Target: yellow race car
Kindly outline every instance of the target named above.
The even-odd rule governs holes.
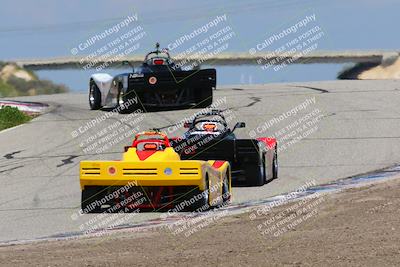
[[[143,210],[157,211],[161,210],[178,211],[202,211],[214,206],[220,206],[229,203],[231,196],[231,172],[229,162],[218,160],[181,160],[179,155],[174,151],[167,136],[160,132],[150,131],[137,134],[131,146],[126,147],[121,161],[81,161],[80,166],[80,184],[82,192],[81,207],[81,213],[104,212],[123,212]]]

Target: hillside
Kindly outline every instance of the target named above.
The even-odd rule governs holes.
[[[13,63],[0,62],[0,97],[28,96],[43,94],[48,94],[63,93],[68,91],[67,87],[63,85],[55,84],[48,80],[44,80],[40,79],[32,72],[24,69],[20,67]]]

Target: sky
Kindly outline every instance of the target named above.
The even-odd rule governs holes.
[[[95,34],[102,32],[121,21],[129,15],[137,14],[139,19],[135,24],[142,26],[147,35],[140,42],[140,47],[134,53],[143,54],[154,47],[155,42],[160,42],[163,48],[181,36],[205,24],[217,16],[227,14],[226,25],[230,26],[235,35],[226,51],[247,51],[273,34],[289,27],[305,17],[315,14],[316,19],[313,23],[323,29],[324,35],[318,42],[318,50],[394,50],[399,48],[400,36],[396,31],[398,12],[400,8],[400,1],[390,0],[338,0],[334,1],[324,0],[250,0],[246,1],[218,0],[189,1],[175,0],[132,1],[122,0],[111,1],[99,0],[80,1],[76,0],[61,1],[49,0],[24,1],[17,0],[1,0],[0,18],[0,60],[41,58],[70,56],[72,49]],[[183,51],[199,40],[192,40],[183,45],[175,51],[177,53]],[[46,78],[58,77],[63,78],[61,73],[43,71]],[[76,77],[84,75],[71,71],[78,80],[72,85],[77,87],[83,78]],[[221,79],[227,83],[237,81],[236,75]],[[92,46],[92,50],[78,51],[80,57],[97,49]],[[224,68],[225,76],[233,69]],[[254,74],[253,80],[257,81],[258,69]],[[278,75],[276,81],[280,80],[283,72]],[[331,67],[336,71],[342,66]],[[251,67],[243,72],[252,72]],[[335,77],[331,74],[320,77]],[[82,71],[86,75],[91,71]],[[290,36],[282,42],[290,40]],[[303,77],[297,73],[298,78]]]

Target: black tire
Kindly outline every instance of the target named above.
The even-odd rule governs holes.
[[[101,95],[100,91],[95,82],[92,81],[90,84],[89,93],[89,105],[91,110],[97,110],[101,108]]]
[[[247,185],[252,186],[260,186],[264,185],[266,180],[265,175],[265,164],[263,158],[262,158],[260,163],[258,164],[248,164],[245,169],[245,173],[246,177]]]
[[[93,186],[87,186],[83,191],[82,189],[81,200],[81,208],[83,213],[97,213],[101,212],[101,206],[97,205],[91,205],[94,204],[95,201],[101,199],[101,187]]]
[[[125,104],[128,100],[128,97],[132,96],[133,97],[135,96],[134,92],[131,93],[129,93],[124,96],[123,94],[121,97],[121,93],[119,93],[118,98],[119,107],[118,112],[121,114],[126,114],[131,113],[135,111],[141,107],[140,103],[128,105],[126,109]],[[120,101],[121,100],[123,101]]]
[[[272,166],[273,173],[273,179],[277,179],[278,177],[278,161],[277,148],[275,148],[274,156],[273,161],[273,165],[272,163],[273,167]]]
[[[200,108],[204,108],[208,107],[212,104],[213,100],[213,94],[211,86],[210,88],[203,89],[201,92],[200,97],[198,100],[198,102],[196,107]]]
[[[231,195],[229,183],[230,183],[229,178],[229,173],[226,173],[225,178],[223,182],[222,193],[222,205],[224,205],[230,202],[231,198]]]
[[[195,202],[184,209],[186,211],[193,211],[200,212],[208,210],[210,208],[209,201],[209,182],[208,177],[207,175],[206,185],[206,189],[203,191],[199,190],[198,188],[192,192],[186,200],[189,201],[196,198]]]

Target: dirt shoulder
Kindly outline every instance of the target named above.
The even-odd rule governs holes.
[[[140,233],[119,233],[115,235],[96,238],[0,247],[0,265],[5,266],[138,266],[207,266],[329,266],[400,266],[400,179],[350,190],[337,194],[323,195],[319,197],[296,202],[273,208],[269,211],[265,209],[244,214],[221,218],[186,238],[184,232],[175,234],[168,228],[150,230]]]

